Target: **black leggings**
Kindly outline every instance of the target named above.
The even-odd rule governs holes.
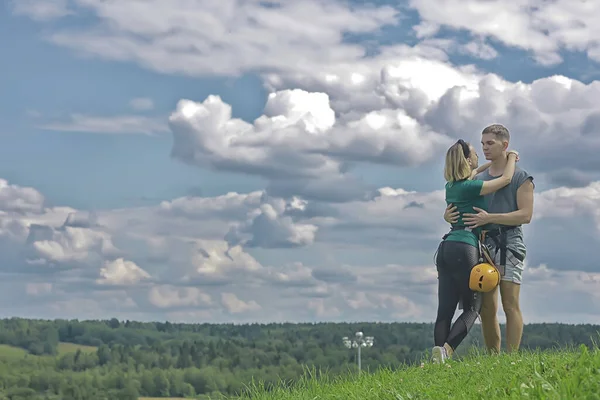
[[[479,253],[478,248],[463,242],[449,241],[443,241],[438,248],[436,263],[438,274],[438,309],[434,332],[435,346],[443,346],[446,342],[455,350],[469,332],[477,318],[481,309],[481,303],[482,299],[480,293],[471,291],[469,287],[470,270],[479,262]],[[451,330],[451,324],[458,302],[462,300],[463,312],[455,322]]]

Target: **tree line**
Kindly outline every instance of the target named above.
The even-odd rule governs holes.
[[[379,323],[229,324],[175,324],[167,322],[152,322],[118,321],[38,320],[12,318],[0,320],[0,344],[12,346],[0,350],[0,399],[79,399],[84,400],[107,399],[137,399],[141,396],[156,397],[192,397],[225,395],[239,396],[252,381],[263,381],[268,387],[294,382],[309,369],[318,369],[333,375],[356,371],[356,351],[343,347],[342,336],[353,336],[357,330],[375,338],[375,345],[361,352],[363,369],[374,370],[380,367],[396,368],[421,362],[422,358],[428,356],[432,343],[433,325],[422,323]],[[583,344],[591,348],[597,338],[599,327],[594,325],[526,324],[522,345],[524,349],[545,349]],[[459,356],[482,344],[481,333],[477,324],[458,350]],[[60,352],[60,342],[96,347],[90,351],[81,350]],[[26,355],[16,356],[6,349],[21,348]]]

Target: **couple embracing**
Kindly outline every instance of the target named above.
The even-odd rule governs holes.
[[[501,340],[499,323],[497,317],[499,293],[506,317],[506,338],[508,351],[517,351],[520,345],[523,329],[523,320],[519,303],[520,287],[526,251],[521,225],[529,223],[532,217],[534,189],[533,177],[524,170],[515,165],[519,159],[517,151],[509,150],[510,135],[505,126],[494,124],[483,129],[481,137],[482,149],[488,163],[479,167],[477,152],[472,145],[460,140],[447,150],[444,172],[447,207],[443,218],[452,225],[450,232],[445,235],[436,252],[435,261],[438,273],[438,309],[434,332],[435,347],[431,350],[434,362],[441,363],[450,357],[468,333],[479,315],[485,343],[488,351],[499,353]],[[462,305],[462,313],[452,326],[452,320],[458,304]]]

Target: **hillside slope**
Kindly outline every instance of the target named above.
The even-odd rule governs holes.
[[[470,355],[460,360],[453,360],[443,365],[435,365],[426,360],[420,367],[407,367],[395,370],[380,370],[373,374],[363,373],[360,377],[347,375],[336,379],[304,379],[290,390],[278,389],[268,394],[261,385],[253,385],[247,398],[255,400],[314,400],[318,399],[361,400],[380,399],[384,400],[449,399],[547,399],[600,399],[600,351],[597,347],[591,350],[584,346],[575,349],[538,352],[525,351],[515,355],[503,354],[499,356]]]

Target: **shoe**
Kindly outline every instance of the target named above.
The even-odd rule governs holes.
[[[447,352],[445,348],[441,346],[434,346],[432,350],[432,357],[433,363],[438,364],[443,364],[447,358]]]

